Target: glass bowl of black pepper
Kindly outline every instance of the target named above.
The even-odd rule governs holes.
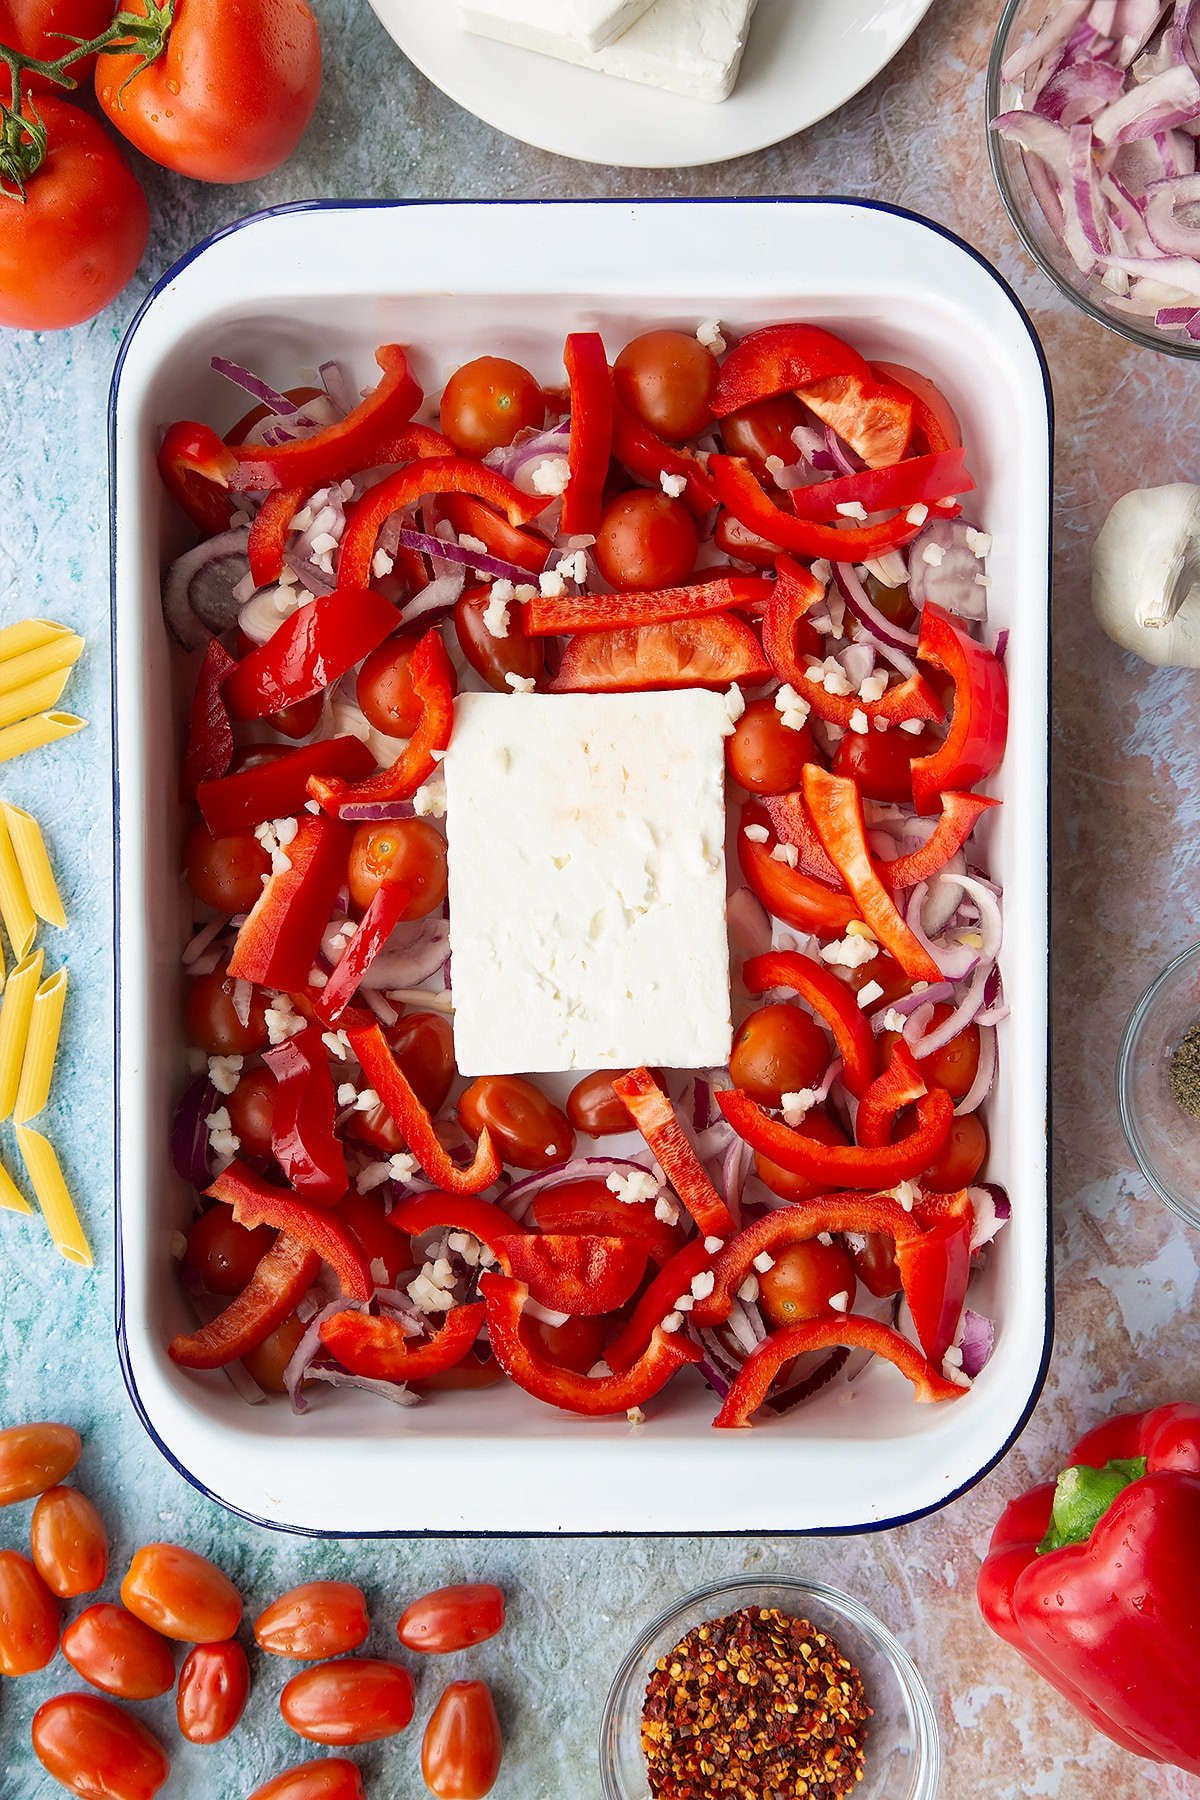
[[[1200,1226],[1200,943],[1178,953],[1148,988],[1132,1011],[1117,1057],[1117,1091],[1120,1119],[1130,1148],[1147,1183],[1167,1206],[1194,1226]]]
[[[765,1793],[808,1793],[810,1800],[936,1800],[941,1760],[938,1726],[929,1694],[915,1664],[887,1628],[853,1597],[818,1583],[780,1577],[773,1580],[742,1580],[693,1591],[647,1625],[623,1661],[610,1688],[599,1733],[603,1800],[655,1800],[664,1792],[701,1800],[753,1800]]]

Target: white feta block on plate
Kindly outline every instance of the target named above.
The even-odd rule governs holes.
[[[597,51],[589,51],[565,33],[553,44],[534,41],[534,34],[512,17],[519,9],[534,8],[534,0],[462,0],[462,25],[475,33],[551,54],[566,62],[696,99],[717,103],[727,98],[735,86],[756,0],[657,0],[615,42]]]
[[[667,693],[592,695],[462,694],[456,702],[454,732],[443,764],[447,793],[451,967],[458,1067],[465,1074],[561,1071],[650,1064],[666,1067],[724,1066],[732,1048],[726,905],[724,774],[725,696],[693,690]]]
[[[611,44],[647,11],[653,0],[459,0],[462,27],[477,34],[492,37],[551,55],[560,55],[562,46],[593,53]]]

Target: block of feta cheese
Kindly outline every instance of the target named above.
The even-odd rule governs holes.
[[[718,103],[728,97],[735,85],[756,0],[657,0],[608,47],[592,52],[566,33],[552,44],[519,17],[527,8],[540,11],[533,0],[460,0],[463,27],[475,33],[551,54],[566,62],[697,99]],[[554,10],[553,0],[547,0],[548,10]]]
[[[477,34],[497,38],[551,55],[560,55],[562,46],[585,52],[597,52],[612,43],[646,12],[652,0],[460,0],[463,27]]]
[[[549,1072],[650,1064],[666,1067],[724,1066],[732,1048],[726,916],[723,695],[692,691],[603,695],[463,694],[457,699],[453,734],[443,765],[446,780],[451,970],[457,1062],[462,1074]]]

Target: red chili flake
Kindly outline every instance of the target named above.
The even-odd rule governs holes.
[[[864,1725],[871,1715],[859,1670],[842,1654],[833,1639],[806,1620],[789,1618],[775,1609],[749,1607],[695,1627],[656,1666],[646,1690],[641,1735],[651,1793],[662,1800],[709,1800],[728,1795],[738,1800],[839,1800],[864,1778]]]

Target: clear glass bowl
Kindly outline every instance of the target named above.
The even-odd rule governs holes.
[[[1016,87],[1003,81],[1000,70],[1010,51],[1033,34],[1060,0],[1007,0],[995,35],[987,71],[986,96],[989,153],[993,173],[1013,227],[1024,246],[1052,283],[1089,317],[1138,345],[1185,358],[1200,358],[1200,345],[1181,333],[1159,330],[1151,319],[1134,318],[1109,305],[1112,297],[1096,277],[1084,276],[1049,226],[1031,186],[1022,150],[989,128],[991,119],[1020,105]]]
[[[1131,1013],[1117,1057],[1117,1102],[1125,1136],[1145,1179],[1165,1204],[1194,1226],[1200,1226],[1200,1119],[1193,1118],[1177,1104],[1170,1087],[1169,1070],[1172,1054],[1190,1025],[1200,1023],[1200,943],[1178,954],[1147,989]]]
[[[650,1800],[640,1736],[641,1714],[647,1682],[656,1662],[698,1624],[751,1605],[773,1607],[790,1617],[802,1617],[829,1633],[843,1653],[861,1670],[867,1702],[874,1709],[866,1739],[864,1779],[851,1790],[855,1800],[936,1800],[941,1760],[937,1722],[927,1690],[911,1658],[886,1628],[855,1598],[820,1584],[782,1577],[770,1581],[746,1580],[703,1588],[687,1595],[646,1627],[618,1669],[607,1699],[600,1730],[600,1768],[604,1800]]]

